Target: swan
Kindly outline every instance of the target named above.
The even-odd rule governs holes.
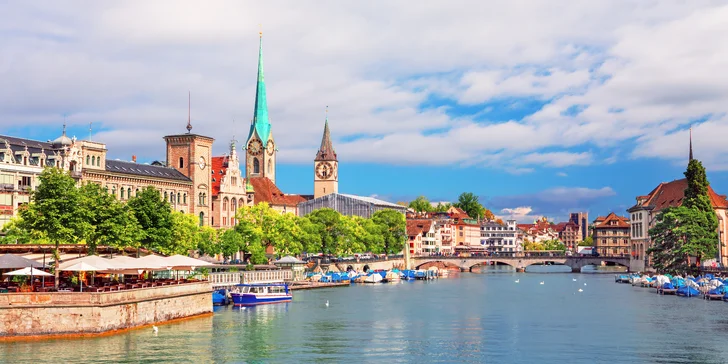
[[[583,289],[579,289],[578,292],[583,292]]]
[[[516,279],[518,280],[515,280],[515,283],[520,283],[520,279]]]
[[[327,300],[325,304],[326,307],[329,307],[329,301]]]
[[[575,282],[578,280],[575,278],[574,278],[571,280]]]
[[[546,282],[542,281],[541,280],[540,285],[544,285],[545,283]]]

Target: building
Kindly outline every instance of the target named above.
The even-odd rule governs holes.
[[[630,234],[631,238],[631,264],[630,269],[636,271],[651,267],[651,261],[647,251],[653,244],[649,236],[649,229],[654,227],[657,215],[664,209],[668,207],[676,207],[682,204],[687,183],[687,179],[679,179],[671,182],[661,183],[648,194],[636,197],[636,204],[627,210],[631,218]],[[713,190],[711,186],[708,186],[708,195],[718,220],[718,228],[719,240],[717,260],[724,266],[728,265],[728,239],[725,234],[728,229],[728,202],[725,195],[720,195]],[[692,141],[690,138],[689,151],[689,160],[693,160]]]
[[[579,226],[571,220],[570,221],[558,223],[553,226],[554,231],[558,234],[558,238],[565,246],[567,250],[572,252],[576,252],[578,248],[578,243],[582,241],[581,234],[581,230]]]
[[[233,227],[236,223],[236,219],[235,215],[239,207],[252,205],[254,201],[253,185],[246,181],[240,168],[240,162],[236,150],[235,143],[233,140],[230,145],[230,154],[225,156],[213,157],[210,169],[212,177],[212,183],[211,226],[218,228],[228,228]]]
[[[304,216],[320,208],[330,208],[335,210],[343,215],[352,216],[358,216],[366,218],[371,218],[375,212],[386,209],[390,209],[405,214],[406,207],[371,197],[360,196],[336,193],[332,193],[316,198],[298,203],[298,216]]]
[[[576,213],[570,213],[570,221],[577,225],[579,228],[580,237],[579,241],[584,241],[589,235],[589,227],[590,223],[588,219],[588,212],[578,212]]]
[[[46,143],[0,135],[0,228],[10,221],[12,217],[17,216],[18,207],[30,201],[30,194],[36,187],[38,183],[37,177],[42,171],[47,162],[57,163],[48,157],[59,155],[59,151],[53,147],[50,143]]]
[[[426,255],[435,253],[439,251],[436,240],[436,233],[432,219],[407,219],[406,226],[406,230],[408,238],[408,246],[410,255]]]
[[[314,160],[314,198],[321,197],[333,193],[338,193],[338,159],[331,140],[328,122],[328,111],[327,114],[321,144]]]
[[[554,224],[548,221],[546,217],[544,217],[531,224],[518,224],[517,227],[523,234],[523,240],[538,243],[551,240],[558,240],[559,235],[554,228]]]
[[[630,254],[630,220],[625,217],[620,217],[613,212],[606,216],[600,216],[595,219],[593,229],[593,234],[594,248],[600,255],[609,256],[621,255],[626,256]]]
[[[439,218],[435,218],[434,222],[436,237],[439,242],[440,249],[440,253],[447,255],[451,255],[455,253],[454,236],[455,231],[454,230],[453,221],[448,217],[441,217]]]
[[[447,210],[446,215],[452,220],[452,224],[454,231],[455,251],[460,251],[467,252],[471,251],[475,252],[484,251],[485,249],[480,242],[480,225],[477,220],[472,218],[462,209],[453,206]]]
[[[518,237],[519,234],[516,222],[515,220],[507,220],[505,224],[501,224],[491,221],[483,222],[480,227],[481,244],[488,252],[507,253],[513,253],[522,252],[523,250],[522,246]]]

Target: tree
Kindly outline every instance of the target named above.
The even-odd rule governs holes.
[[[542,250],[557,251],[565,251],[566,249],[565,245],[560,241],[556,239],[551,239],[553,240],[548,240],[543,242],[543,245],[544,249]]]
[[[129,246],[138,246],[138,242],[141,235],[141,229],[131,209],[120,202],[99,185],[94,183],[88,183],[79,189],[81,205],[85,221],[84,228],[85,233],[84,237],[90,253],[95,252],[97,246],[104,245],[122,248]]]
[[[385,242],[381,227],[371,219],[359,218],[356,220],[361,227],[364,235],[363,239],[365,246],[364,250],[376,254],[381,254],[385,252]]]
[[[690,226],[691,233],[683,250],[693,256],[697,257],[697,262],[698,266],[704,257],[714,257],[718,250],[717,246],[720,244],[718,232],[718,220],[710,199],[708,191],[709,183],[707,179],[706,172],[700,161],[692,159],[689,163],[685,173],[688,185],[685,191],[685,197],[683,201],[683,206],[694,210],[700,216],[692,216],[691,222],[697,226]]]
[[[429,200],[424,196],[419,196],[414,200],[410,202],[408,206],[412,209],[417,212],[430,212],[434,210],[434,209]]]
[[[545,247],[542,243],[534,242],[527,240],[523,242],[523,250],[526,251],[537,251],[546,250]]]
[[[159,192],[152,186],[148,186],[131,198],[127,203],[133,214],[139,224],[141,233],[139,239],[139,246],[148,249],[158,251],[164,247],[168,246],[172,237],[172,220],[170,206],[168,202],[162,198]]]
[[[364,252],[366,248],[366,242],[368,238],[368,233],[364,227],[362,222],[364,219],[358,216],[341,216],[339,223],[339,227],[340,235],[338,236],[339,240],[336,245],[335,255],[340,256],[347,255],[351,255],[355,253]]]
[[[474,194],[470,192],[466,192],[461,194],[458,198],[458,202],[453,205],[465,211],[470,217],[474,219],[480,217],[484,217],[485,213],[485,208],[479,203],[479,197]]]
[[[236,229],[250,245],[252,243],[257,243],[261,245],[264,251],[269,246],[274,245],[277,234],[281,227],[278,224],[278,220],[282,218],[281,214],[271,208],[268,204],[263,202],[252,206],[244,206],[238,209],[236,216],[238,222]]]
[[[193,215],[175,211],[172,211],[170,215],[171,219],[171,239],[165,244],[158,247],[158,251],[164,254],[169,255],[179,254],[184,255],[188,255],[191,250],[195,250],[198,246],[199,230],[199,223],[197,218]]]
[[[337,211],[329,208],[321,208],[313,211],[309,214],[307,216],[311,222],[317,226],[319,235],[321,238],[321,244],[318,250],[324,254],[332,254],[337,251],[338,247],[337,246],[341,232],[341,226],[340,222],[341,216]]]
[[[219,232],[220,250],[224,257],[232,258],[234,254],[241,251],[245,251],[246,247],[245,245],[245,241],[241,235],[236,229],[227,229]]]
[[[300,229],[300,234],[299,239],[302,243],[303,251],[308,252],[319,252],[321,247],[321,236],[319,233],[319,226],[313,223],[309,218],[304,216],[298,218],[297,223]]]
[[[583,240],[578,243],[578,246],[593,246],[593,238],[592,236],[588,236],[587,238]]]
[[[434,209],[435,212],[445,212],[449,210],[452,205],[451,203],[438,203],[436,207]]]
[[[15,217],[3,226],[2,231],[5,235],[0,237],[0,244],[50,244],[45,232],[25,230],[21,217]]]
[[[58,246],[62,243],[68,244],[77,243],[84,235],[88,227],[81,204],[81,196],[76,186],[76,182],[68,173],[52,167],[47,167],[39,176],[39,185],[31,195],[32,202],[20,210],[17,227],[33,234],[41,234],[46,236],[50,242],[55,245],[54,251],[55,261],[58,262],[59,258]],[[57,288],[59,275],[56,269],[55,274],[55,282]]]
[[[209,226],[204,226],[199,228],[198,232],[197,243],[197,250],[199,254],[213,256],[222,252],[222,248],[220,242],[219,236],[218,235],[219,231]]]
[[[303,245],[300,239],[302,232],[301,228],[298,224],[298,217],[292,214],[283,214],[278,216],[274,223],[270,239],[277,253],[282,256],[289,255],[295,255],[300,254],[303,250]]]
[[[378,225],[380,230],[383,241],[384,249],[383,253],[388,254],[397,254],[403,251],[405,243],[407,239],[406,230],[406,221],[404,215],[394,210],[388,209],[376,211],[372,217],[373,222]]]

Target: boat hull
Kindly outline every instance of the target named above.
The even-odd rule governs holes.
[[[234,306],[252,306],[268,304],[283,303],[292,301],[292,294],[269,296],[263,296],[258,294],[240,293],[231,294]]]

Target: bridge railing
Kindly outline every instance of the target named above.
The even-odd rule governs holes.
[[[287,281],[291,281],[293,278],[293,272],[290,270],[266,270],[264,271],[225,272],[210,273],[207,277],[207,280],[211,283],[213,287],[230,286],[240,284],[265,283]]]

